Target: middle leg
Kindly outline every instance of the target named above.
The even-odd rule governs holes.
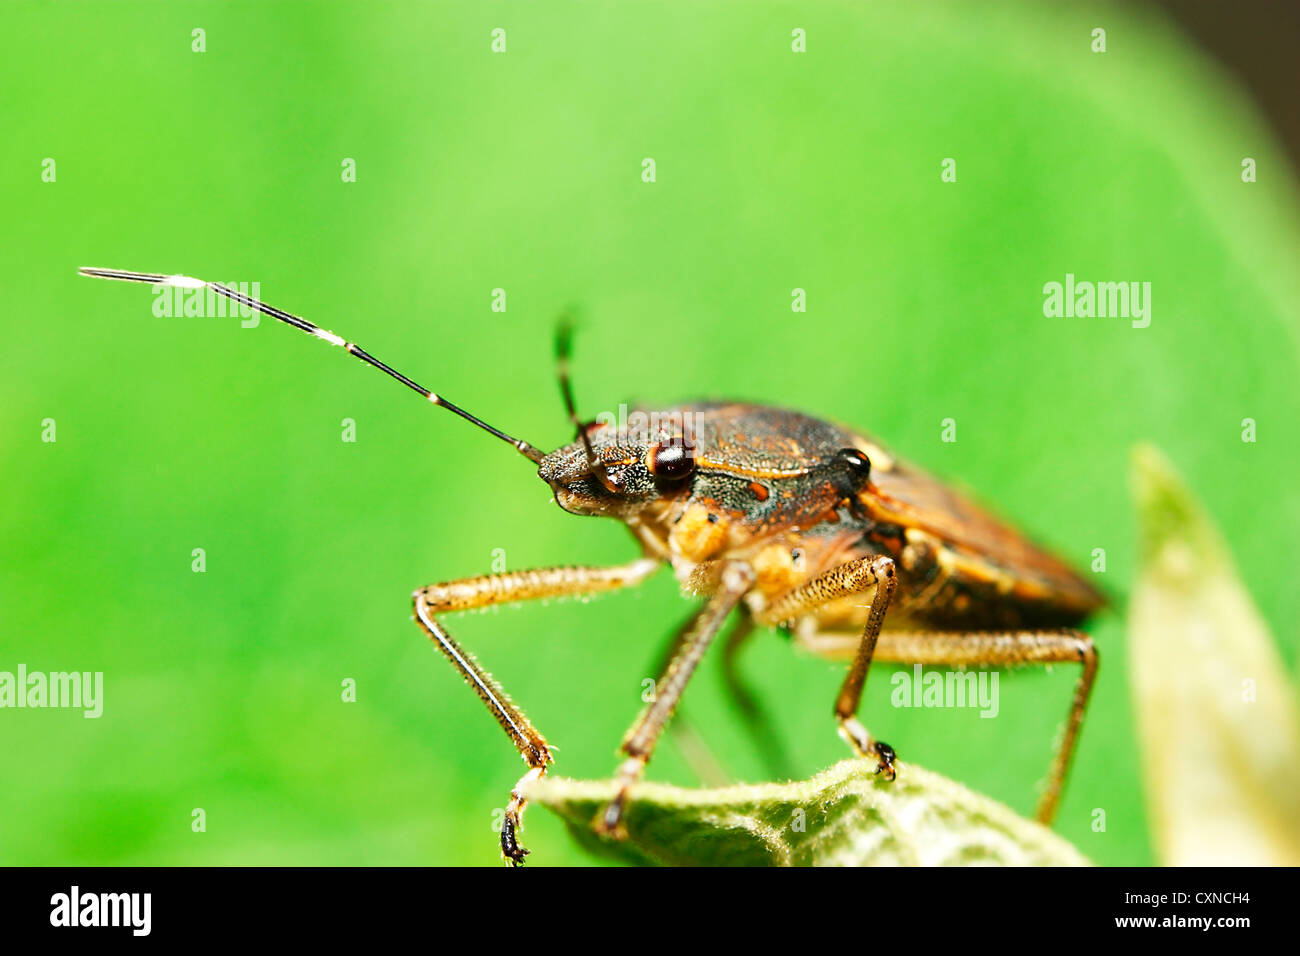
[[[838,566],[791,590],[756,615],[758,622],[768,624],[788,624],[835,600],[873,590],[864,630],[857,642],[856,652],[836,699],[834,710],[840,734],[859,756],[875,758],[878,772],[894,780],[896,753],[887,743],[873,739],[856,716],[886,612],[897,583],[895,562],[885,555],[857,559]]]
[[[659,736],[672,715],[685,687],[701,659],[728,616],[753,584],[755,572],[743,562],[730,562],[722,569],[718,589],[681,636],[672,656],[656,684],[655,698],[645,708],[626,734],[620,748],[627,758],[618,769],[615,795],[592,823],[598,833],[621,836],[621,821],[630,790],[641,776],[652,755]]]
[[[743,726],[751,737],[765,765],[770,779],[793,779],[793,765],[785,749],[776,725],[762,700],[746,683],[739,669],[739,654],[755,633],[753,618],[744,614],[736,621],[724,642],[722,660],[722,673],[725,687],[743,719]]]

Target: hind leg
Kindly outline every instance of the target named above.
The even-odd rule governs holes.
[[[1052,631],[975,632],[971,633],[888,631],[881,634],[876,647],[875,659],[887,662],[957,668],[973,666],[1012,666],[1032,664],[1079,663],[1082,668],[1073,693],[1065,724],[1037,810],[1037,818],[1045,824],[1050,823],[1056,812],[1075,749],[1099,664],[1099,656],[1091,636],[1079,630],[1068,629]],[[821,656],[840,658],[854,653],[855,637],[849,634],[812,632],[797,638],[800,644]]]

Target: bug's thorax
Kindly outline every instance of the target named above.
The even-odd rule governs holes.
[[[846,546],[838,540],[859,535],[867,519],[857,494],[868,483],[872,457],[888,468],[893,460],[879,448],[860,449],[861,441],[839,427],[790,411],[743,405],[704,404],[678,407],[646,416],[625,430],[608,423],[589,426],[586,433],[603,474],[595,474],[583,443],[576,442],[544,457],[538,472],[551,486],[560,506],[573,513],[613,516],[628,524],[647,552],[672,563],[684,584],[699,564],[722,559],[743,559],[755,567],[758,590],[774,590],[796,584],[806,575],[824,569]],[[664,448],[689,446],[691,463],[688,475],[664,474]]]
[[[715,547],[730,547],[796,527],[808,527],[833,518],[836,510],[849,502],[866,481],[870,467],[869,457],[851,448],[853,437],[842,429],[796,413],[744,405],[683,405],[661,412],[634,412],[631,426],[599,422],[584,429],[590,451],[577,441],[543,457],[538,473],[552,488],[560,506],[574,513],[611,516],[657,532],[660,540],[676,539],[688,553]],[[722,527],[696,529],[698,521]]]

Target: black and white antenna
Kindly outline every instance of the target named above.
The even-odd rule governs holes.
[[[450,411],[496,437],[507,442],[532,462],[539,463],[544,453],[525,441],[517,439],[490,425],[455,404],[418,384],[411,379],[374,357],[357,345],[305,319],[259,301],[221,284],[182,275],[168,275],[84,267],[79,270],[80,274],[92,277],[167,286],[188,289],[206,289],[341,348],[407,386],[432,403]]]

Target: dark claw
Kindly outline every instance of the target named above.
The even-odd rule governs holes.
[[[524,858],[531,852],[518,843],[515,822],[507,816],[503,823],[501,833],[501,850],[504,857],[509,860],[513,867],[518,867],[524,865]]]
[[[624,834],[622,823],[624,807],[624,794],[619,794],[609,802],[594,821],[593,829],[599,834],[617,839],[623,838]]]
[[[615,798],[607,807],[603,815],[602,824],[604,831],[613,833],[612,832],[616,831],[620,824],[622,816],[623,806],[621,798]]]
[[[896,753],[891,746],[881,741],[877,741],[874,745],[875,754],[879,762],[874,774],[884,774],[888,781],[893,781],[896,777],[895,763]]]

